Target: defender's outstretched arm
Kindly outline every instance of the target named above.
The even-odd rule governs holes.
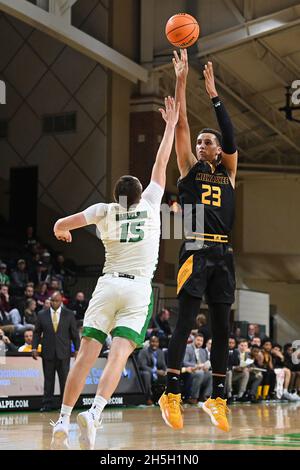
[[[178,102],[177,106],[173,97],[169,97],[165,99],[165,109],[161,108],[160,111],[164,120],[165,120],[166,124],[164,135],[159,148],[153,168],[151,177],[151,181],[153,181],[160,185],[164,190],[166,182],[166,169],[168,164],[172,149],[174,140],[175,128],[178,121],[179,112],[180,106]]]

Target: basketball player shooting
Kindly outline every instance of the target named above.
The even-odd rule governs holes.
[[[215,84],[212,62],[205,65],[204,74],[206,90],[213,105],[221,132],[208,128],[203,129],[198,133],[195,155],[192,150],[190,132],[187,115],[186,96],[186,88],[188,73],[188,54],[185,48],[179,56],[175,51],[173,61],[176,77],[176,102],[180,103],[180,113],[175,135],[177,159],[180,176],[178,183],[180,201],[183,211],[186,204],[193,205],[193,226],[196,226],[196,206],[201,203],[204,208],[204,233],[196,233],[184,240],[179,257],[179,268],[177,282],[177,292],[179,300],[179,314],[177,324],[169,345],[168,354],[167,389],[159,401],[163,418],[168,425],[175,429],[183,429],[183,417],[181,411],[180,374],[188,337],[195,323],[196,316],[199,312],[202,297],[205,293],[210,312],[212,335],[211,361],[213,380],[213,395],[203,404],[203,409],[210,417],[213,424],[223,431],[229,431],[229,424],[227,418],[227,408],[224,392],[228,355],[229,319],[231,306],[234,301],[235,277],[232,248],[227,241],[233,225],[234,215],[234,192],[238,155],[235,142],[233,127],[224,105],[218,96]],[[194,249],[190,250],[191,243],[195,243]],[[203,244],[199,250],[199,240]]]
[[[70,417],[73,408],[86,382],[86,378],[91,368],[98,357],[108,334],[112,335],[113,339],[107,362],[100,380],[93,404],[89,410],[81,413],[77,417],[80,433],[79,441],[82,449],[93,449],[95,444],[96,431],[100,424],[102,411],[117,387],[128,358],[135,348],[142,346],[149,321],[148,309],[151,295],[151,281],[157,264],[160,235],[160,207],[166,181],[166,169],[170,156],[174,140],[175,127],[178,120],[180,104],[175,104],[174,98],[168,97],[165,101],[165,109],[159,109],[166,123],[165,132],[154,163],[150,183],[144,191],[139,180],[132,176],[122,176],[116,184],[114,191],[115,203],[93,205],[80,213],[58,220],[53,228],[57,239],[67,242],[72,242],[71,230],[93,224],[97,225],[105,250],[105,263],[102,275],[99,279],[84,318],[83,333],[79,353],[67,379],[60,416],[53,429],[52,448],[69,448],[68,440]]]

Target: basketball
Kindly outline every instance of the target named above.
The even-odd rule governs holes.
[[[188,14],[184,13],[180,13],[171,17],[167,22],[165,31],[168,41],[174,46],[180,48],[186,48],[192,46],[198,40],[200,32],[200,27],[196,19],[192,16]]]

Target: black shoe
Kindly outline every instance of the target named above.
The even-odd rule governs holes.
[[[250,399],[251,403],[256,404],[260,402],[260,400],[255,398],[257,397],[254,395],[250,395]]]
[[[40,412],[44,413],[42,412],[48,412],[52,411],[52,408],[49,406],[43,406],[40,410]]]

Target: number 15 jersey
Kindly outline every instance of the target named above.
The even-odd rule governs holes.
[[[158,257],[161,226],[160,217],[160,207],[162,198],[164,191],[162,187],[156,183],[152,181],[142,194],[140,202],[128,210],[116,203],[106,204],[101,203],[93,205],[83,211],[87,224],[95,224],[97,228],[97,235],[101,240],[105,248],[105,263],[103,271],[104,274],[117,272],[152,279],[157,265]]]

